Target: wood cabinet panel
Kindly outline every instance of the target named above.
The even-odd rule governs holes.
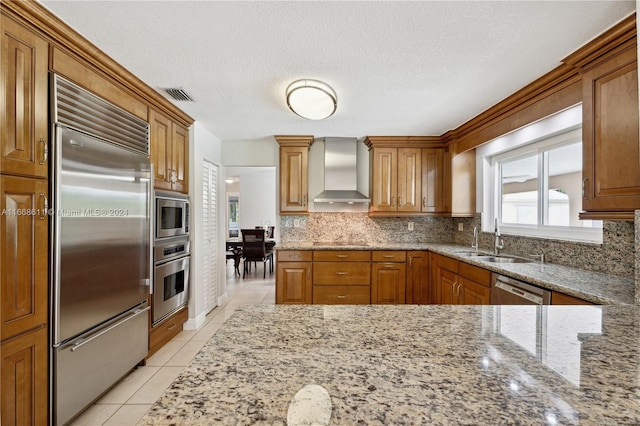
[[[436,277],[434,285],[435,289],[435,303],[440,304],[459,304],[459,296],[458,275],[446,269],[437,266],[435,277]]]
[[[188,129],[174,122],[169,117],[149,108],[150,154],[150,160],[154,167],[154,187],[157,189],[170,190],[184,193],[188,193],[188,160],[189,142]]]
[[[368,304],[371,302],[370,295],[370,287],[363,285],[325,286],[313,286],[313,304]]]
[[[280,147],[280,210],[283,212],[308,212],[308,147]]]
[[[189,140],[188,129],[176,123],[173,123],[172,130],[172,156],[171,154],[174,177],[172,181],[172,190],[188,194],[188,174],[189,152]]]
[[[83,61],[56,46],[52,47],[52,69],[57,73],[78,84],[91,92],[138,117],[147,121],[148,111],[148,105],[135,96],[130,92],[114,82],[106,76],[90,66],[88,62]]]
[[[371,258],[371,251],[367,250],[356,250],[352,251],[346,250],[318,250],[313,252],[313,260],[316,262],[323,262],[327,261],[336,262],[370,262]]]
[[[4,342],[1,346],[2,363],[1,414],[0,422],[4,425],[47,425],[48,393],[48,340],[47,329],[44,325],[39,328]]]
[[[583,78],[583,209],[588,212],[613,212],[628,211],[632,219],[632,210],[640,208],[640,155],[637,56],[635,43],[621,53],[585,72]],[[585,218],[598,218],[597,214],[584,214]]]
[[[457,274],[459,270],[459,262],[455,259],[444,256],[439,255],[435,255],[436,267],[448,270]]]
[[[554,305],[594,305],[593,303],[571,296],[565,294],[560,292],[553,291],[551,298],[551,304]]]
[[[406,268],[406,263],[372,263],[371,292],[371,303],[376,304],[405,304],[405,298]]]
[[[397,182],[398,186],[397,191],[397,211],[408,212],[421,212],[421,198],[422,192],[421,187],[422,161],[421,148],[399,148],[397,156],[398,162],[397,170],[398,172]]]
[[[308,304],[312,302],[312,285],[313,281],[312,272],[313,268],[311,262],[277,262],[276,279],[276,304]]]
[[[433,213],[438,213],[444,211],[444,187],[443,164],[443,148],[424,148],[422,151],[422,174],[421,178],[422,202],[422,212]]]
[[[171,188],[170,176],[171,166],[171,120],[167,117],[151,109],[149,111],[150,137],[150,160],[154,167],[154,188],[170,190]]]
[[[48,299],[48,216],[45,210],[48,191],[47,181],[43,180],[8,176],[0,176],[1,198],[0,211],[4,212],[0,217],[1,245],[0,249],[1,267],[0,271],[2,295],[2,340],[47,323]]]
[[[491,271],[472,265],[462,262],[458,262],[459,271],[459,275],[486,287],[491,287]]]
[[[314,264],[313,273],[313,285],[370,285],[371,281],[371,267],[369,262],[323,262]]]
[[[4,105],[0,123],[0,145],[2,152],[0,159],[0,172],[11,174],[46,178],[48,174],[48,86],[47,76],[48,68],[48,42],[5,16],[0,16],[0,27],[2,35],[1,43],[0,70],[0,105]]]
[[[371,181],[371,191],[372,195],[371,206],[371,210],[376,211],[396,211],[397,183],[397,148],[374,148],[372,154]]]
[[[277,262],[312,262],[312,251],[308,250],[299,251],[297,250],[276,250]]]
[[[151,356],[183,330],[183,324],[188,320],[188,310],[186,307],[150,329],[149,338],[149,351],[147,356],[147,360]]]
[[[430,300],[430,290],[429,255],[427,252],[411,251],[407,253],[408,260],[405,296],[405,303],[410,304],[428,304]]]
[[[462,277],[460,279],[460,286],[459,295],[461,299],[459,303],[467,305],[486,305],[490,303],[490,287]]]

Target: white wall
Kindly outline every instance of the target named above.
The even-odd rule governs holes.
[[[202,162],[204,158],[221,167],[222,162],[221,141],[196,121],[190,130],[189,171],[189,196],[191,204],[191,255],[189,313],[189,320],[184,324],[184,329],[195,329],[204,324],[206,314],[204,307],[202,271],[204,242],[201,235],[198,231],[203,226],[202,209]],[[225,189],[224,174],[224,169],[220,167],[217,186],[218,190],[217,202],[218,224],[218,250],[221,254],[225,253],[225,211],[224,193]],[[218,304],[226,302],[227,296],[225,276],[225,257],[221,255],[218,258]]]
[[[277,166],[279,161],[279,147],[274,137],[270,136],[261,140],[253,141],[225,141],[222,145],[222,150],[221,154],[224,162],[224,166]]]
[[[253,228],[256,226],[267,225],[276,226],[276,193],[277,191],[275,167],[253,173],[249,167],[247,170],[239,175],[239,206],[240,218],[239,225],[240,229]]]

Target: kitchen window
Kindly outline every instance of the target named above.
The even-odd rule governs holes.
[[[493,232],[493,218],[498,218],[502,233],[545,238],[602,243],[602,221],[580,220],[578,216],[582,208],[582,163],[581,108],[577,106],[544,120],[525,127],[492,142],[478,150],[483,183],[483,211],[487,212],[483,217],[483,231]]]

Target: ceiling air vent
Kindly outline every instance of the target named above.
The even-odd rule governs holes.
[[[184,89],[180,88],[165,88],[161,90],[163,90],[173,99],[177,101],[195,102],[195,101]]]

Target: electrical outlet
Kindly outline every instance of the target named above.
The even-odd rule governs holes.
[[[460,232],[464,231],[464,225],[463,223],[459,223],[458,226],[458,231]]]
[[[414,229],[414,223],[412,222],[408,222],[408,229],[409,231],[413,231]]]
[[[293,223],[294,228],[299,228],[300,226],[300,219],[295,219],[294,218]]]

